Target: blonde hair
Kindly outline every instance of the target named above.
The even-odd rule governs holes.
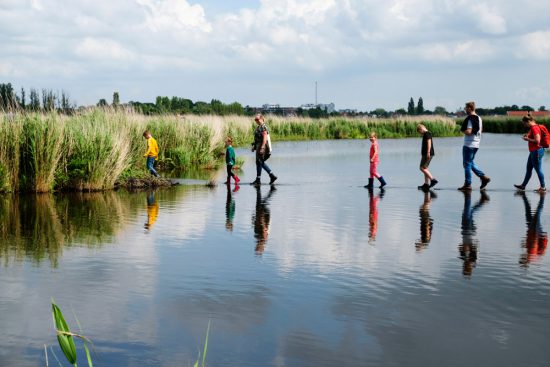
[[[370,138],[377,138],[377,136],[376,132],[370,132],[369,137]]]
[[[259,114],[256,114],[255,119],[255,121],[261,121],[263,122],[264,121],[264,117],[261,113],[257,113]]]
[[[233,142],[232,138],[231,137],[227,137],[226,139],[226,143],[227,142],[230,144],[234,143]]]
[[[426,126],[422,124],[418,124],[417,126],[417,130],[425,129],[427,130]]]
[[[532,114],[528,114],[524,116],[523,115],[522,122],[526,123],[535,122],[534,118],[530,115]]]
[[[465,104],[465,107],[471,109],[475,111],[476,105],[475,107],[475,103],[474,101],[470,101]]]

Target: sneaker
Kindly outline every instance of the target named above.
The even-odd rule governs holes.
[[[521,185],[518,185],[514,184],[514,187],[520,191],[524,191],[525,190],[525,186]]]
[[[434,178],[435,179],[432,179],[429,186],[430,188],[434,186],[438,183],[438,180]]]
[[[471,185],[468,185],[464,184],[463,186],[458,188],[457,190],[462,191],[471,191],[472,189]]]
[[[486,176],[483,176],[479,179],[481,179],[481,184],[480,189],[483,190],[491,180],[490,178]]]

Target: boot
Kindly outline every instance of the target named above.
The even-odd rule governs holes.
[[[258,177],[254,180],[256,181],[251,182],[250,185],[254,185],[257,186],[261,185],[260,177]]]
[[[472,190],[472,188],[470,184],[466,184],[466,182],[463,186],[458,188],[457,190],[465,192],[468,192]]]
[[[483,190],[491,180],[488,176],[484,176],[480,177],[481,181],[481,184],[480,189]]]
[[[272,173],[269,174],[270,180],[269,184],[273,184],[277,179],[277,177]]]
[[[373,188],[374,178],[369,178],[368,181],[368,185],[365,185],[364,187],[370,190],[374,189]]]
[[[239,177],[236,175],[234,175],[234,179],[236,184],[238,184],[240,181]]]
[[[380,188],[382,188],[387,185],[387,184],[384,178],[382,176],[379,178],[378,179],[380,183]]]

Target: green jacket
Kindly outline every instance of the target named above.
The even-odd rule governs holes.
[[[227,147],[226,152],[225,158],[226,160],[226,164],[229,165],[234,166],[235,164],[235,153],[233,148],[231,145]]]

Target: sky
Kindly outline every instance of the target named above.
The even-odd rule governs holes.
[[[351,108],[361,110],[406,108],[409,99],[422,97],[427,110],[441,105],[451,111],[461,108],[466,101],[474,100],[481,108],[512,104],[550,107],[550,0],[230,0],[0,0],[0,82],[11,82],[16,88],[65,90],[78,105],[95,104],[101,97],[110,102],[114,91],[119,91],[121,101],[154,101],[157,95],[186,97],[195,101],[217,99],[227,103],[237,101],[244,105],[259,106],[266,103],[293,106],[315,102],[315,81],[319,103],[335,103],[337,109]]]

